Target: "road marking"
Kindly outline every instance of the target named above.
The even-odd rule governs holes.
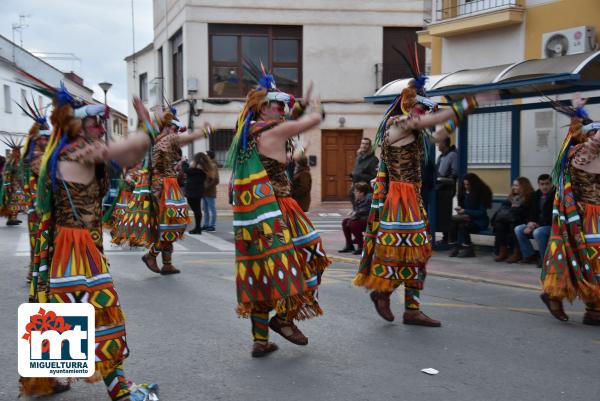
[[[190,235],[185,238],[191,238],[198,241],[217,249],[223,251],[234,251],[235,249],[234,244],[219,237],[205,232],[201,235]]]

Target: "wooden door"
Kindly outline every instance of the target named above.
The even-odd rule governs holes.
[[[349,199],[349,192],[351,184],[351,179],[349,175],[352,171],[363,134],[361,130],[322,130],[322,201],[345,201]]]

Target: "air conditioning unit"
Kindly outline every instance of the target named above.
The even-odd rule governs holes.
[[[597,48],[595,27],[581,26],[579,27],[553,32],[544,33],[542,36],[542,58],[551,58],[574,54],[582,53],[592,51]]]

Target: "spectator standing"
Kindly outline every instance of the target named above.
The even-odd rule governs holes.
[[[534,192],[530,182],[526,177],[517,177],[513,182],[510,195],[500,208],[494,215],[492,219],[492,224],[494,228],[495,238],[495,246],[498,251],[498,255],[495,259],[496,262],[506,261],[509,263],[516,263],[521,260],[521,252],[515,236],[515,227],[526,222]]]
[[[312,186],[312,180],[307,157],[304,155],[299,155],[295,161],[295,169],[292,181],[292,198],[296,200],[303,211],[308,212],[310,205],[311,199],[310,195]]]
[[[353,209],[349,217],[343,220],[342,226],[346,242],[346,246],[338,252],[343,253],[351,252],[355,255],[362,255],[363,237],[363,232],[366,230],[367,220],[370,210],[372,198],[371,191],[371,186],[365,182],[359,182],[354,185],[354,198]],[[357,249],[354,248],[354,243],[357,243]]]
[[[455,243],[455,247],[450,254],[449,257],[474,257],[475,253],[473,247],[470,234],[477,233],[488,228],[489,224],[489,218],[486,211],[491,207],[492,201],[492,192],[489,186],[482,181],[480,177],[473,173],[469,173],[464,176],[462,183],[459,187],[458,196],[458,206],[456,209],[456,214],[452,216],[449,236],[449,240]]]
[[[458,155],[455,146],[451,144],[451,140],[448,136],[444,141],[438,143],[438,149],[441,153],[436,164],[436,178],[435,183],[436,201],[436,231],[442,232],[443,236],[441,242],[443,244],[448,244],[448,234],[451,224],[453,199],[456,193],[456,182],[458,175]]]
[[[352,184],[350,195],[351,202],[354,203],[354,186],[359,182],[366,182],[368,183],[376,177],[379,163],[378,157],[377,159],[372,148],[372,143],[370,138],[362,138],[360,146],[357,152],[357,157],[355,160],[354,166],[351,174]]]
[[[202,153],[196,153],[192,162],[189,166],[187,162],[183,162],[183,170],[187,177],[185,189],[185,193],[188,203],[194,214],[195,228],[189,231],[190,234],[202,234],[202,229],[201,225],[202,217],[201,203],[204,193],[204,189],[206,177],[206,173],[202,165]]]
[[[204,212],[204,223],[202,229],[209,231],[215,231],[217,215],[216,205],[217,187],[219,183],[219,176],[218,165],[215,159],[215,153],[208,149],[205,160],[207,165],[205,186],[204,195],[202,201]]]
[[[552,212],[555,193],[555,189],[552,184],[551,178],[549,174],[543,174],[538,177],[538,189],[533,195],[529,211],[528,222],[520,225],[515,228],[515,234],[518,241],[523,260],[519,263],[528,264],[537,264],[541,268],[541,261],[544,257],[550,233],[552,222]],[[535,254],[532,246],[530,242],[529,238],[534,238],[538,246],[539,252],[539,259]]]

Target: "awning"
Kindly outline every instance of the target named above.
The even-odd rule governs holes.
[[[487,90],[499,90],[503,98],[518,98],[532,96],[538,96],[542,93],[547,94],[553,94],[600,89],[600,51],[547,59],[534,59],[512,64],[508,64],[476,69],[463,70],[448,74],[432,77],[426,86],[427,95],[433,97],[442,96],[452,99]],[[408,84],[409,78],[390,82],[380,89],[372,96],[366,97],[365,101],[375,103],[390,103]]]

